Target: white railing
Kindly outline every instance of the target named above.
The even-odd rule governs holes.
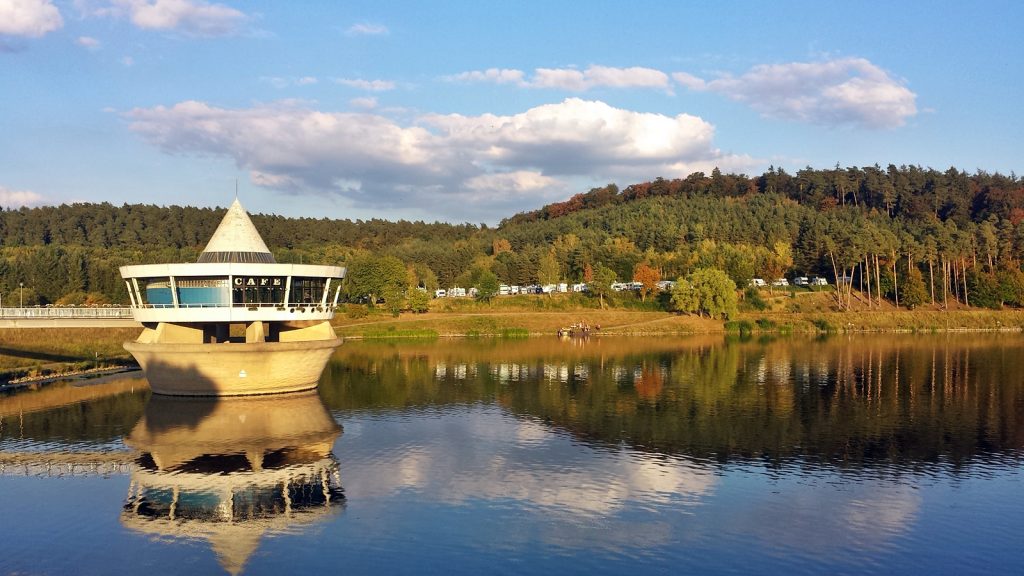
[[[42,319],[60,318],[107,319],[133,319],[132,308],[120,306],[114,307],[82,307],[56,306],[54,307],[40,307],[0,308],[0,319],[31,319],[35,318]]]
[[[330,308],[330,305],[326,306],[322,306],[318,303],[291,303],[287,304],[275,303],[179,303],[178,306],[171,304],[144,304],[135,306],[136,308],[149,309],[176,309],[215,308],[275,308],[281,310],[288,308]]]

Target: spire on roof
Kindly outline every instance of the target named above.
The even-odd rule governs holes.
[[[237,197],[230,207],[199,258],[199,263],[212,262],[275,263],[275,259],[259,234]]]

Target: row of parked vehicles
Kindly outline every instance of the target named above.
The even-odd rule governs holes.
[[[503,284],[499,286],[499,295],[540,294],[576,292],[585,292],[589,290],[585,283],[559,283],[555,284],[518,286]],[[806,277],[802,276],[793,278],[792,284],[787,278],[779,278],[771,282],[772,287],[783,287],[792,285],[808,287],[830,285],[824,277]],[[447,289],[437,289],[434,294],[434,298],[459,297],[475,297],[477,293],[477,288],[468,288],[454,287]],[[612,291],[639,291],[642,287],[641,282],[616,282],[611,285]],[[671,291],[675,286],[675,281],[663,280],[658,282],[658,289],[662,291]],[[770,284],[763,279],[753,278],[749,285],[753,287],[766,287]]]
[[[499,285],[499,295],[537,294],[562,293],[580,293],[590,291],[586,283],[559,283],[555,284],[518,286],[514,285]],[[452,288],[435,290],[434,298],[457,297],[474,297],[477,293],[476,288],[465,288],[456,287]],[[611,289],[618,292],[627,291],[639,291],[642,287],[641,282],[616,282],[611,285]],[[665,280],[658,282],[658,289],[664,291],[672,290],[675,286],[675,281]]]
[[[588,290],[586,284],[580,283],[575,284],[561,283],[556,284],[519,286],[517,285],[505,285],[503,284],[499,286],[499,295],[538,294],[577,292],[584,292]],[[455,287],[447,289],[439,289],[435,291],[434,298],[457,297],[475,297],[477,294],[477,288],[468,288]]]
[[[808,287],[813,286],[827,286],[829,283],[824,277],[805,277],[801,276],[793,279],[792,285]],[[771,282],[772,287],[784,287],[792,284],[785,278],[779,278]],[[753,278],[749,285],[753,287],[767,287],[768,283],[764,279],[758,278]]]

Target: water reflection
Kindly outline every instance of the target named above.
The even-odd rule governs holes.
[[[1020,458],[1024,444],[1024,347],[1018,338],[973,336],[969,339],[876,336],[833,339],[829,341],[727,342],[719,338],[665,339],[590,339],[585,346],[551,340],[504,343],[480,342],[398,346],[356,343],[339,352],[320,387],[331,409],[378,410],[412,406],[494,402],[511,413],[567,431],[579,439],[600,446],[618,446],[622,441],[637,449],[719,463],[753,461],[775,466],[837,466],[844,469],[878,470],[905,465],[966,465],[981,452],[988,464],[1005,457],[1009,466]]]
[[[130,529],[158,537],[201,539],[208,541],[222,566],[233,575],[239,573],[264,536],[291,532],[321,520],[337,512],[344,500],[337,463],[331,448],[342,432],[315,392],[261,397],[212,399],[151,396],[144,414],[124,442],[140,452],[120,521]]]
[[[410,573],[443,568],[456,573],[751,573],[1014,573],[1019,570],[1019,535],[1024,528],[1024,501],[1019,497],[1024,461],[1024,340],[1017,335],[872,336],[825,340],[728,341],[721,338],[466,340],[392,344],[351,342],[340,350],[319,384],[321,395],[199,400],[152,397],[121,385],[91,391],[56,389],[0,399],[0,515],[20,519],[6,542],[16,553],[0,555],[0,572],[112,572],[110,558],[134,558],[123,572],[179,573],[182,559],[214,571],[212,553],[229,572],[289,573],[342,565],[354,573]],[[75,466],[90,477],[35,478]],[[103,524],[112,509],[121,509],[121,527]],[[345,515],[338,471],[345,469]],[[301,533],[302,538],[272,538],[283,533]]]

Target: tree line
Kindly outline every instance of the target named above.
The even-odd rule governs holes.
[[[348,298],[407,297],[413,288],[470,286],[493,277],[507,284],[589,281],[595,275],[625,281],[641,278],[685,279],[702,270],[718,270],[742,289],[755,277],[824,276],[835,286],[836,306],[849,308],[855,300],[872,307],[887,302],[903,306],[1024,306],[1024,183],[1014,175],[890,166],[804,169],[794,174],[773,167],[759,176],[698,172],[684,178],[596,188],[561,202],[505,218],[499,226],[376,220],[340,220],[253,215],[252,220],[280,262],[347,264],[350,272]],[[224,209],[139,205],[113,206],[104,202],[0,211],[0,292],[8,303],[24,282],[26,303],[128,301],[116,269],[119,265],[164,261],[194,261],[224,214]],[[693,297],[681,293],[678,302],[691,302]]]

